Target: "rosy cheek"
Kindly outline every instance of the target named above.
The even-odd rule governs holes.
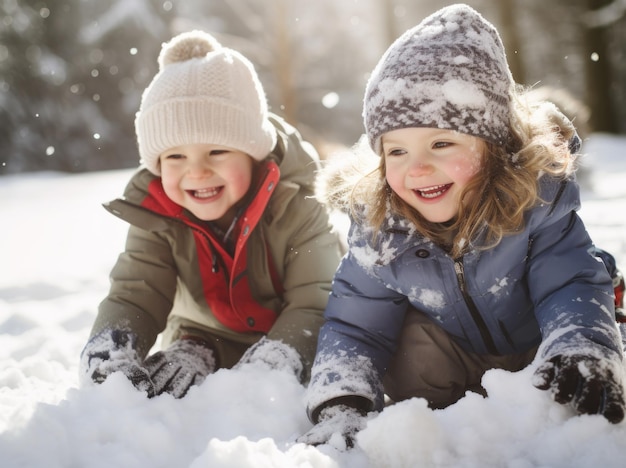
[[[394,172],[388,170],[386,174],[386,180],[389,186],[393,191],[397,192],[398,190],[397,184],[397,180],[396,176]]]
[[[171,199],[176,199],[179,195],[178,185],[177,182],[168,171],[162,171],[161,177],[161,181],[165,194]]]
[[[459,163],[455,165],[452,169],[455,175],[455,179],[466,181],[470,179],[478,172],[480,168],[480,164],[476,162],[470,161],[464,161],[463,163]]]
[[[466,164],[463,170],[466,174],[468,178],[472,177],[480,170],[481,166],[481,153],[478,151],[472,151],[468,156]]]
[[[175,200],[177,197],[177,192],[174,190],[173,190],[171,186],[165,183],[163,183],[163,188],[165,193],[170,199]]]
[[[471,177],[478,173],[481,167],[480,161],[477,158],[476,160],[472,162],[468,168],[468,176]]]

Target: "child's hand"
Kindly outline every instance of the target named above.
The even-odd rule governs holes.
[[[274,340],[263,337],[246,351],[235,367],[236,369],[245,364],[252,364],[259,363],[272,369],[287,370],[294,373],[300,382],[302,381],[303,369],[303,365],[299,353],[292,347],[278,340]]]
[[[213,350],[203,341],[194,337],[177,339],[167,350],[157,352],[150,356],[143,362],[154,384],[154,394],[168,393],[177,398],[183,398],[191,386],[200,384],[208,374],[214,372],[216,365]]]
[[[620,370],[614,362],[584,355],[557,355],[541,365],[535,372],[533,379],[533,385],[542,390],[549,390],[556,402],[563,404],[569,403],[580,414],[601,414],[612,423],[619,423],[624,417],[626,409],[626,404],[623,385],[619,378]]]
[[[115,372],[120,371],[128,378],[137,389],[147,392],[148,397],[154,396],[154,386],[147,370],[141,366],[136,351],[136,335],[128,330],[118,330],[106,329],[91,338],[81,353],[81,358],[79,370],[79,379],[82,384],[101,383],[105,381],[108,376]]]
[[[321,410],[317,424],[308,432],[297,439],[297,442],[315,446],[325,444],[329,444],[339,450],[346,450],[354,447],[356,434],[366,426],[366,419],[360,411],[347,405],[339,404],[329,406]]]

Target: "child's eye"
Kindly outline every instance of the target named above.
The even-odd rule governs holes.
[[[213,156],[218,156],[226,154],[227,154],[231,151],[224,149],[215,149],[210,151],[210,155]]]
[[[170,154],[165,156],[165,159],[174,160],[183,159],[184,157],[184,155],[176,153],[177,154]]]
[[[438,141],[433,144],[433,148],[437,149],[444,148],[451,146],[452,144],[451,142],[443,141]]]
[[[400,156],[406,154],[406,151],[402,149],[392,149],[386,152],[387,156]]]

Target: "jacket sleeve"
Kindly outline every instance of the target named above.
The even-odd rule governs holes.
[[[403,295],[388,288],[375,275],[369,266],[361,264],[354,252],[364,247],[351,243],[349,252],[343,259],[333,281],[333,287],[325,314],[325,322],[320,332],[317,351],[307,395],[307,412],[312,421],[316,420],[318,412],[328,401],[342,397],[358,397],[363,403],[363,411],[380,410],[383,404],[382,378],[390,359],[396,348],[396,341],[402,327],[409,300]],[[359,226],[352,223],[350,239],[354,239]]]
[[[286,205],[277,202],[285,211],[276,217],[280,219],[273,228],[288,238],[283,247],[284,251],[279,253],[274,250],[283,280],[282,307],[277,319],[268,334],[268,338],[282,341],[296,349],[302,359],[305,371],[304,380],[308,380],[310,369],[314,358],[318,333],[323,321],[323,313],[327,303],[333,276],[341,258],[341,246],[338,235],[333,231],[324,206],[314,199],[301,192]],[[273,239],[267,239],[271,245]]]
[[[269,246],[282,284],[282,304],[277,320],[268,334],[268,338],[282,341],[296,349],[300,355],[304,368],[303,381],[308,380],[315,351],[318,334],[323,320],[323,312],[326,306],[333,276],[343,253],[339,236],[333,230],[326,207],[313,196],[314,183],[319,163],[319,157],[311,144],[303,140],[297,130],[278,116],[271,114],[270,118],[278,133],[278,142],[271,156],[279,164],[281,176],[281,189],[277,189],[272,196],[271,206],[265,216],[268,223],[266,242]]]
[[[615,321],[612,282],[604,265],[594,253],[594,247],[582,221],[574,210],[578,205],[578,188],[574,182],[563,182],[559,200],[545,209],[544,216],[532,232],[528,263],[529,288],[534,302],[535,312],[543,338],[539,353],[545,360],[562,353],[590,354],[602,358],[622,358],[619,332]]]
[[[107,297],[100,303],[98,313],[91,332],[92,337],[104,328],[126,328],[136,333],[138,337],[138,353],[143,359],[154,343],[158,334],[165,328],[167,317],[171,310],[176,288],[177,274],[169,243],[157,234],[151,233],[131,225],[128,232],[125,250],[119,257],[111,272],[110,278],[111,284]]]

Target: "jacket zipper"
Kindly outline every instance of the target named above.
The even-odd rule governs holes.
[[[465,302],[474,321],[478,327],[480,333],[484,343],[490,355],[499,355],[493,339],[484,320],[480,314],[473,300],[467,291],[463,262],[461,258],[454,261],[454,267],[458,283]]]
[[[211,262],[212,266],[211,271],[215,274],[219,272],[219,264],[222,260],[220,256],[219,256],[213,243],[209,236],[201,229],[194,226],[187,225],[201,234],[207,243],[211,252]],[[228,284],[228,272],[226,268],[223,268],[226,279]]]

